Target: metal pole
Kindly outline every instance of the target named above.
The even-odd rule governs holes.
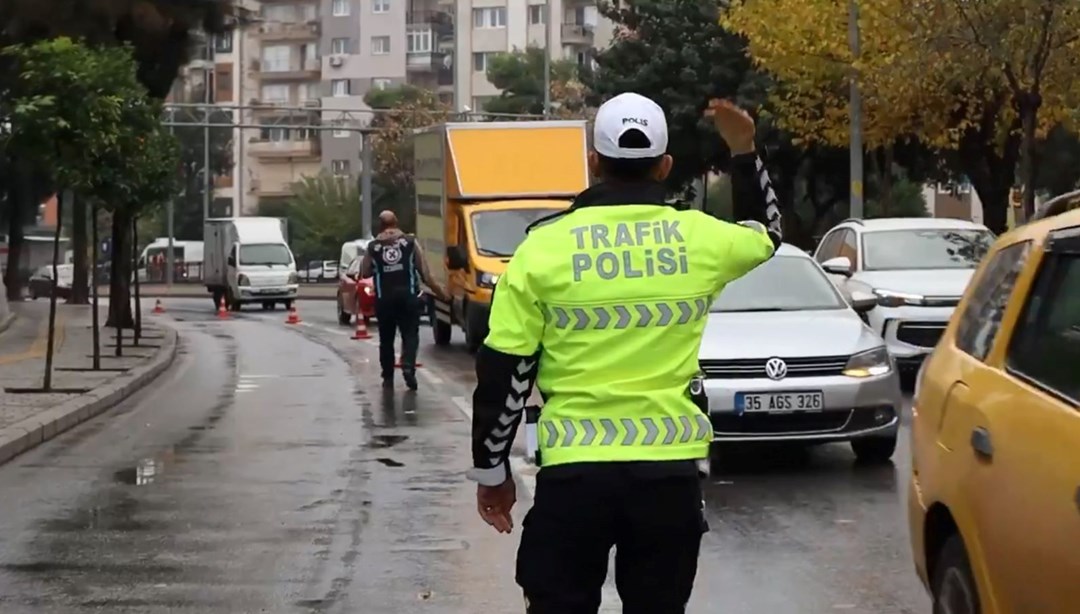
[[[210,195],[212,188],[212,180],[210,170],[210,128],[205,126],[204,131],[203,166],[204,175],[203,194],[203,214],[204,220],[210,217]],[[204,74],[204,119],[205,123],[210,124],[211,84],[212,65],[208,64]],[[211,36],[206,34],[206,57],[208,63],[212,61],[212,49]]]
[[[167,226],[167,231],[168,241],[166,259],[165,282],[167,287],[171,287],[174,282],[174,269],[175,265],[174,258],[174,197],[170,197],[166,204]],[[149,256],[145,265],[149,274],[150,269]],[[170,134],[173,134],[174,130],[170,125]]]
[[[238,138],[237,151],[237,159],[234,166],[236,197],[231,217],[237,217],[242,214],[245,194],[244,189],[245,156],[244,139],[244,128],[237,128],[234,138]],[[237,100],[242,105],[244,98],[244,86],[246,74],[244,51],[244,35],[248,24],[241,20],[234,31],[238,36],[234,37],[234,44],[239,44],[238,53],[238,69],[234,72],[239,76]],[[244,111],[241,107],[238,111],[238,124],[244,124]]]
[[[551,59],[551,0],[545,0],[544,31],[545,41],[544,48],[544,78],[543,82],[544,92],[544,99],[543,114],[545,118],[549,116],[551,105],[550,93]]]
[[[853,68],[851,72],[850,87],[850,210],[850,217],[861,219],[864,215],[863,188],[863,159],[862,108],[861,93],[859,88],[857,71]],[[858,58],[860,53],[859,12],[857,0],[849,0],[849,43],[853,58]]]
[[[373,159],[370,134],[366,132],[362,134],[362,149],[361,154],[362,158],[361,181],[361,209],[363,238],[372,237],[372,185]]]

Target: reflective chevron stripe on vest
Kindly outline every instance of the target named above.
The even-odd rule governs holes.
[[[673,324],[683,325],[695,320],[699,320],[707,314],[709,302],[704,298],[667,302],[655,302],[587,308],[583,307],[555,306],[547,309],[547,321],[560,329],[584,330],[589,329],[603,330],[609,327],[617,330],[631,327],[642,328],[650,326],[664,327]]]
[[[711,423],[702,413],[692,417],[685,415],[655,419],[648,417],[637,419],[624,418],[617,420],[608,418],[571,420],[565,419],[542,422],[544,430],[544,448],[550,448],[597,445],[602,446],[645,446],[660,445],[669,446],[675,443],[686,444],[692,441],[708,441],[712,438]]]

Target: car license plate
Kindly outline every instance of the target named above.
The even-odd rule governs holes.
[[[739,392],[735,394],[735,405],[736,413],[740,415],[744,413],[775,413],[816,412],[824,410],[824,396],[822,391],[799,391],[797,392],[758,393]]]

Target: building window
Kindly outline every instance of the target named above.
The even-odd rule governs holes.
[[[320,99],[322,95],[321,90],[321,84],[317,83],[306,83],[299,86],[299,95],[301,103],[308,101]]]
[[[300,141],[309,141],[317,138],[317,133],[314,129],[300,128],[293,131],[293,140]]]
[[[262,5],[262,17],[264,21],[283,22],[294,22],[296,13],[295,6],[287,4]]]
[[[331,169],[334,176],[347,176],[349,173],[349,160],[332,160]]]
[[[305,22],[313,22],[318,21],[319,15],[319,9],[317,4],[307,4],[302,6],[301,13]]]
[[[372,78],[372,88],[376,90],[386,90],[391,86],[392,82],[391,78]]]
[[[475,28],[501,28],[506,26],[506,7],[486,7],[484,8],[477,8],[473,9],[473,24]]]
[[[334,130],[332,135],[336,138],[348,138],[352,133],[348,130]]]
[[[261,139],[270,142],[284,142],[289,140],[289,130],[285,128],[265,128],[261,130]]]
[[[335,97],[340,97],[349,96],[351,92],[350,83],[349,79],[335,79],[331,81],[331,94]]]
[[[263,85],[261,91],[261,102],[271,104],[284,104],[289,102],[289,86],[284,84],[270,84],[268,85]]]
[[[331,54],[349,54],[349,38],[342,38],[333,38],[331,42]]]
[[[350,15],[350,0],[333,0],[332,7],[332,15],[338,17]]]
[[[545,13],[544,9],[544,5],[530,5],[528,8],[528,23],[531,25],[542,24],[545,22],[544,17]]]
[[[430,53],[432,50],[433,39],[431,28],[419,28],[407,31],[407,53]]]
[[[266,72],[282,72],[289,71],[291,51],[289,46],[283,45],[262,47],[262,70]]]
[[[372,44],[372,55],[384,55],[390,53],[390,36],[377,36],[371,38]]]
[[[214,98],[215,102],[233,102],[233,85],[232,64],[218,64],[215,68],[213,82],[215,89]]]
[[[373,13],[388,13],[390,9],[390,0],[373,0]]]
[[[217,53],[231,53],[233,45],[233,33],[231,30],[214,36],[214,48]]]
[[[486,72],[490,57],[493,54],[489,52],[473,52],[473,70],[476,72]]]

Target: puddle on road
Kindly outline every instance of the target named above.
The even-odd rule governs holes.
[[[165,462],[164,458],[146,458],[139,461],[135,466],[127,468],[114,472],[113,477],[114,481],[122,484],[138,486],[147,486],[159,479],[165,468]],[[162,456],[167,457],[172,461],[173,454],[171,450]]]
[[[371,437],[371,441],[367,446],[371,448],[388,448],[394,446],[407,440],[409,436],[403,435],[398,435],[389,434],[385,435],[374,435]]]
[[[403,467],[405,463],[402,463],[393,459],[384,457],[381,457],[374,459],[378,462],[388,467]]]

